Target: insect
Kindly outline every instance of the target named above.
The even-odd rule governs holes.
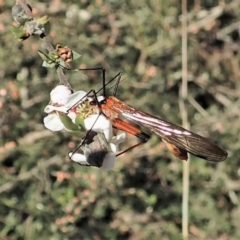
[[[127,104],[115,97],[116,95],[122,74],[119,73],[105,85],[105,77],[103,77],[103,87],[98,92],[92,90],[88,93],[93,92],[94,97],[90,103],[91,107],[95,113],[103,114],[106,118],[110,120],[113,126],[117,129],[129,133],[139,138],[143,141],[135,145],[117,155],[117,156],[149,140],[150,136],[135,126],[121,119],[124,118],[138,125],[140,125],[148,129],[159,136],[165,143],[170,151],[177,157],[182,160],[188,160],[187,152],[205,160],[213,162],[220,162],[225,160],[228,154],[224,149],[210,141],[210,140],[176,125],[139,110]],[[112,96],[106,96],[106,86],[115,79],[118,79]],[[104,96],[100,101],[97,97],[97,93],[102,90]],[[72,107],[77,107],[77,103],[76,105]]]
[[[94,96],[90,103],[91,112],[102,114],[111,121],[112,125],[117,129],[128,133],[134,135],[142,140],[142,142],[135,145],[116,155],[117,156],[149,140],[150,136],[140,129],[129,123],[122,120],[121,118],[125,118],[130,121],[142,126],[148,129],[159,136],[165,143],[170,151],[177,157],[182,160],[187,160],[187,153],[189,153],[205,160],[213,162],[220,162],[225,160],[228,154],[224,149],[210,141],[210,140],[174,124],[161,119],[152,115],[139,110],[131,106],[116,98],[116,95],[122,74],[120,72],[106,84],[105,81],[105,68],[90,68],[88,69],[76,69],[72,71],[81,70],[102,70],[102,75],[103,87],[97,91],[93,90],[89,91],[88,95],[92,92]],[[118,79],[112,96],[106,96],[106,86],[111,83],[114,79]],[[98,100],[97,94],[102,91],[104,97],[100,100]],[[69,109],[69,110],[83,104],[81,100]],[[59,66],[68,70],[72,70],[60,65],[56,63]]]

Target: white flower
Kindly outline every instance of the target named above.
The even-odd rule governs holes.
[[[44,119],[44,123],[45,127],[52,131],[60,131],[64,129],[73,134],[77,133],[79,137],[79,133],[84,134],[91,130],[97,133],[103,133],[105,138],[106,144],[107,153],[102,161],[102,166],[99,168],[103,170],[108,170],[113,168],[115,162],[116,154],[119,144],[123,142],[126,138],[126,132],[119,131],[117,135],[113,137],[113,129],[111,121],[102,114],[93,114],[84,119],[79,118],[76,112],[76,108],[79,103],[87,98],[87,93],[83,91],[79,91],[74,93],[68,88],[62,85],[59,85],[52,90],[50,94],[51,103],[45,107],[44,112],[48,114]],[[84,154],[74,153],[69,153],[70,159],[83,165],[89,165],[87,159],[91,156],[86,151]],[[102,101],[105,98],[102,96],[98,96],[98,101]],[[91,99],[88,97],[90,101]]]
[[[99,168],[104,171],[111,170],[113,167],[115,162],[116,156],[116,154],[118,150],[119,144],[123,142],[126,138],[126,133],[122,131],[118,131],[117,135],[116,136],[112,136],[108,143],[111,150],[105,156],[103,160],[102,166]],[[70,152],[69,154],[69,158],[75,162],[79,163],[81,165],[89,165],[88,160],[87,162],[88,156],[83,154]],[[104,134],[106,138],[107,138],[105,134]]]
[[[63,85],[59,85],[53,89],[50,94],[51,98],[51,105],[47,105],[44,110],[44,112],[49,114],[49,115],[45,117],[43,121],[46,128],[52,131],[60,131],[64,129],[66,129],[64,125],[59,117],[59,113],[63,113],[71,119],[72,119],[73,123],[75,123],[76,114],[73,112],[69,112],[69,109],[75,105],[79,102],[83,100],[87,93],[83,91],[79,91],[72,94],[70,89]]]

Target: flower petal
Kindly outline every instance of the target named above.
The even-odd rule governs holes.
[[[67,87],[63,85],[59,85],[57,86],[52,90],[50,94],[50,98],[53,103],[56,103],[60,105],[64,105],[67,102],[68,98],[72,93],[72,91]]]
[[[72,122],[75,123],[75,121],[77,114],[74,112],[70,112],[66,115],[70,118],[71,118]]]
[[[78,91],[74,93],[69,96],[67,102],[65,103],[65,107],[68,108],[68,109],[72,107],[76,104],[81,101],[85,101],[84,100],[87,94],[85,91]]]
[[[104,171],[111,170],[113,167],[115,162],[116,156],[116,154],[112,152],[110,152],[105,156],[102,166],[99,168]]]
[[[98,96],[97,98],[98,102],[100,102],[104,100],[106,98],[102,96]]]
[[[67,113],[68,108],[67,110],[67,108],[63,106],[57,107],[58,106],[47,105],[44,110],[45,113],[51,113],[55,111],[66,113]]]
[[[117,144],[118,145],[126,140],[127,136],[126,132],[122,131],[118,131],[117,135],[112,138],[110,142],[114,144]]]
[[[109,143],[111,151],[114,153],[116,153],[118,151],[119,147],[119,145],[111,143]]]
[[[44,118],[43,121],[46,128],[52,131],[58,131],[63,130],[64,126],[60,119],[59,118],[56,114],[50,114]]]
[[[113,135],[112,130],[112,126],[111,121],[108,120],[105,116],[97,114],[93,114],[84,120],[85,129],[90,130],[90,129],[96,132],[103,132],[108,142],[112,137]]]
[[[73,161],[78,163],[82,165],[89,165],[86,160],[86,158],[83,154],[77,153],[69,152],[69,158]]]
[[[119,151],[119,144],[120,144],[124,141],[125,141],[127,136],[126,132],[119,130],[116,136],[115,136],[110,140],[109,144],[112,151],[113,152],[115,153]]]

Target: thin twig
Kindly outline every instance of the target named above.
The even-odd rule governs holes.
[[[24,10],[25,14],[29,17],[33,17],[32,13],[27,4],[25,0],[17,0],[16,3],[16,4],[20,4]]]
[[[187,7],[187,0],[182,0],[182,83],[180,93],[180,99],[179,103],[182,120],[183,127],[189,130],[188,114],[185,102],[187,99],[188,93],[187,62]],[[183,161],[183,187],[182,208],[182,232],[183,238],[184,240],[188,239],[189,232],[188,227],[188,213],[189,191],[189,165],[190,159],[189,157],[188,161]]]
[[[188,99],[188,100],[203,117],[205,117],[209,116],[208,112],[206,111],[205,110],[194,98],[189,96]]]
[[[64,73],[63,74],[63,69],[60,67],[56,67],[56,69],[58,76],[60,84],[62,84],[71,89],[72,89],[71,85],[68,80]],[[49,52],[51,52],[55,50],[55,49],[51,43],[48,37],[44,34],[40,36],[40,40],[41,39],[43,43],[42,42],[42,47],[48,51]],[[29,8],[25,0],[18,0],[15,2],[21,5],[21,6],[24,10],[26,15],[30,17],[33,17],[32,13]]]

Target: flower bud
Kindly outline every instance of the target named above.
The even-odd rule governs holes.
[[[52,102],[59,105],[65,105],[68,100],[68,97],[72,94],[71,90],[67,87],[63,85],[59,85],[57,86],[51,91],[50,96],[51,102]]]

